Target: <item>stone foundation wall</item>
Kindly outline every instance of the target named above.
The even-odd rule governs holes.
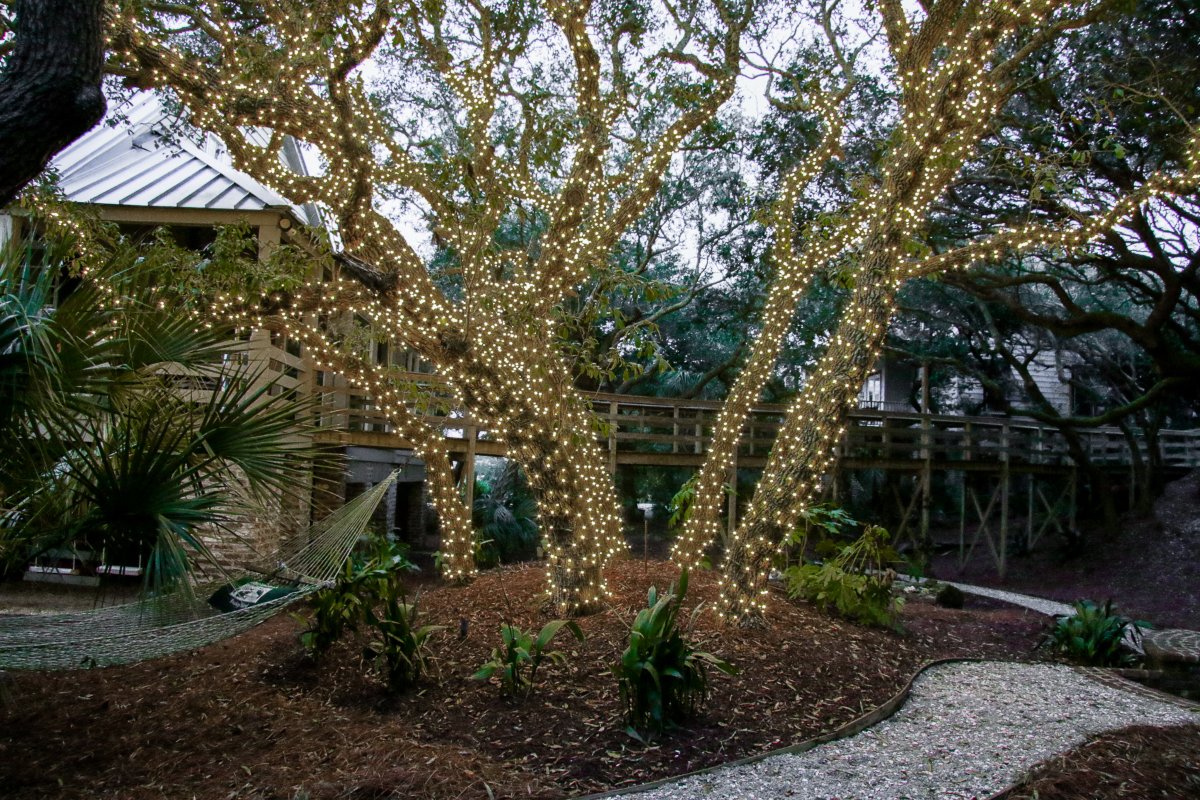
[[[230,574],[242,573],[248,568],[268,571],[274,568],[273,557],[288,540],[309,528],[309,521],[311,489],[301,488],[286,495],[270,499],[268,507],[241,515],[235,523],[227,528],[209,527],[201,531],[200,537],[220,569],[216,569],[204,559],[197,559],[197,576],[200,583],[221,578],[220,570]]]

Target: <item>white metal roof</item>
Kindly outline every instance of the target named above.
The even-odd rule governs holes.
[[[200,146],[181,135],[170,135],[171,120],[159,101],[148,92],[123,112],[127,118],[115,122],[105,121],[63,150],[52,162],[59,175],[59,186],[67,198],[76,202],[131,207],[241,211],[278,210],[292,212],[297,218],[312,222],[307,209],[294,208],[286,199],[249,176],[233,168],[221,143],[211,136]]]

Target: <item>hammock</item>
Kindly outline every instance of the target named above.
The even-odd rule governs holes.
[[[49,615],[0,615],[0,670],[64,670],[133,663],[198,648],[246,631],[313,592],[334,583],[344,563],[395,478],[394,474],[323,519],[272,558],[274,569],[268,576],[249,572],[231,579],[253,578],[289,589],[283,596],[221,614],[207,602],[210,595],[230,579],[125,604],[90,611]]]

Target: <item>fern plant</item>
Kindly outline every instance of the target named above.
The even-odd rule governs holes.
[[[560,651],[548,649],[550,642],[564,628],[574,635],[577,641],[584,642],[583,632],[575,621],[556,620],[546,624],[536,637],[508,623],[501,625],[502,647],[493,649],[489,660],[471,677],[475,680],[487,681],[496,676],[505,692],[512,696],[527,694],[531,691],[538,670],[543,662],[562,663],[566,660],[565,654]]]
[[[785,572],[790,597],[802,597],[821,609],[860,623],[881,627],[893,627],[903,600],[892,596],[891,589],[896,573],[887,566],[896,556],[889,543],[891,537],[886,530],[877,526],[868,526],[857,540],[843,547],[831,558],[820,564],[807,563],[791,567]]]
[[[627,733],[641,741],[646,741],[694,716],[706,698],[708,690],[707,668],[712,667],[727,674],[736,674],[736,668],[713,654],[693,648],[677,625],[688,586],[688,570],[684,568],[677,590],[674,586],[661,598],[654,587],[649,590],[647,607],[639,612],[631,628],[629,644],[615,668],[628,725]]]

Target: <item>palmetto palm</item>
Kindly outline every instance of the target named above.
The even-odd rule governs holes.
[[[195,557],[208,554],[198,532],[206,526],[227,526],[248,503],[286,493],[313,456],[304,436],[304,404],[289,398],[230,354],[229,332],[203,326],[155,284],[136,248],[122,244],[104,266],[81,277],[63,279],[61,252],[48,254],[39,270],[31,267],[30,253],[10,249],[0,257],[0,559],[11,567],[45,548],[83,542],[91,549],[145,555],[148,585],[172,584],[187,574]]]

